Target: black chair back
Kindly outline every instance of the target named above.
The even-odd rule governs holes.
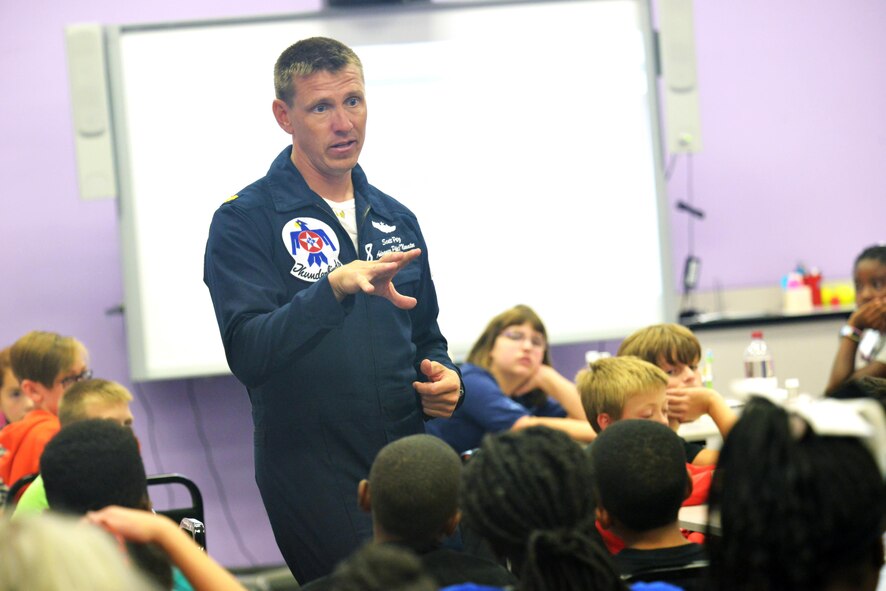
[[[172,473],[168,474],[151,475],[147,477],[147,482],[150,493],[150,488],[170,485],[182,485],[190,495],[190,504],[187,506],[162,509],[156,509],[155,512],[166,516],[178,523],[187,518],[195,519],[205,525],[204,508],[202,494],[194,481],[180,474]],[[205,548],[205,538],[203,544]]]
[[[14,508],[25,488],[30,484],[38,477],[39,473],[33,473],[23,476],[12,485],[8,490],[3,503],[4,512],[8,513]]]

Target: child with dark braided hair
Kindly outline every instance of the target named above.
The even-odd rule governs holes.
[[[460,502],[465,523],[487,540],[494,551],[508,563],[519,579],[517,591],[580,589],[586,591],[626,589],[600,539],[594,524],[595,509],[591,460],[584,450],[565,433],[544,427],[531,427],[524,430],[486,436],[480,449],[465,466]]]
[[[710,515],[719,515],[722,534],[707,537],[713,580],[711,589],[719,591],[874,591],[884,558],[883,535],[886,524],[886,486],[872,454],[858,438],[818,435],[803,419],[762,398],[750,401],[723,445],[709,496]]]

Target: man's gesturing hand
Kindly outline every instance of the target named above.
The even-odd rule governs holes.
[[[414,389],[420,394],[424,414],[431,417],[450,417],[459,400],[461,383],[458,375],[455,371],[437,362],[426,359],[421,362],[420,370],[430,381],[422,382],[417,381],[413,383]]]
[[[393,277],[404,267],[421,254],[421,250],[417,248],[404,252],[389,253],[376,261],[366,261],[356,260],[337,268],[327,276],[336,298],[340,303],[347,296],[361,291],[365,293],[385,298],[392,302],[396,307],[407,310],[413,308],[418,303],[415,298],[400,294],[395,288],[392,282]]]

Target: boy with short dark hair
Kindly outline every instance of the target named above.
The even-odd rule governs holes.
[[[668,428],[667,376],[660,368],[639,358],[628,356],[604,358],[592,363],[577,375],[577,386],[589,421],[594,429],[601,433],[624,419],[641,419],[658,423]],[[697,466],[685,463],[681,472],[687,471],[692,481],[692,493],[682,504],[688,506],[702,504],[707,500],[714,465]],[[608,549],[614,554],[623,548],[623,542],[608,531],[600,530]]]
[[[47,500],[52,511],[77,515],[82,515],[112,506],[144,510],[150,510],[146,474],[138,444],[132,429],[113,420],[97,418],[77,421],[65,427],[48,443],[40,461],[40,474],[44,481]],[[136,565],[166,589],[172,589],[173,576],[168,557],[152,545],[139,543],[129,543],[127,549],[130,557]]]
[[[87,353],[85,347],[73,337],[66,337],[50,332],[32,331],[21,338],[11,347],[10,354],[12,370],[19,381],[22,392],[31,398],[35,407],[23,419],[4,428],[0,433],[0,445],[5,451],[0,459],[0,480],[10,486],[22,477],[39,471],[39,460],[45,446],[61,428],[57,417],[59,404],[67,388],[79,381],[92,377],[87,365]]]
[[[415,552],[426,570],[440,587],[469,582],[493,586],[512,586],[517,580],[504,567],[483,558],[441,547],[442,540],[454,533],[461,517],[458,507],[459,490],[461,485],[461,460],[454,450],[443,440],[430,435],[418,434],[399,439],[383,447],[372,464],[368,479],[361,480],[358,487],[358,501],[361,508],[372,515],[373,539],[376,544],[392,544],[409,548]],[[303,586],[306,591],[319,591],[331,588],[331,577],[323,577]]]
[[[149,509],[146,475],[137,440],[131,429],[108,419],[86,419],[67,426],[58,433],[47,446],[41,459],[40,466],[50,507],[54,511],[72,513],[80,515],[112,505],[143,509]]]
[[[611,425],[597,438],[591,450],[595,474],[595,486],[597,497],[597,518],[602,527],[613,532],[624,541],[626,548],[614,556],[614,560],[623,576],[637,575],[650,570],[682,567],[707,560],[703,546],[689,542],[683,535],[678,524],[678,512],[684,500],[690,495],[692,484],[685,469],[686,459],[681,439],[666,426],[651,421],[625,420]]]

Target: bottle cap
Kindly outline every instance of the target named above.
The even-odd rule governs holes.
[[[751,337],[752,335],[752,339],[762,339],[763,337],[763,332],[761,331],[753,331]]]

